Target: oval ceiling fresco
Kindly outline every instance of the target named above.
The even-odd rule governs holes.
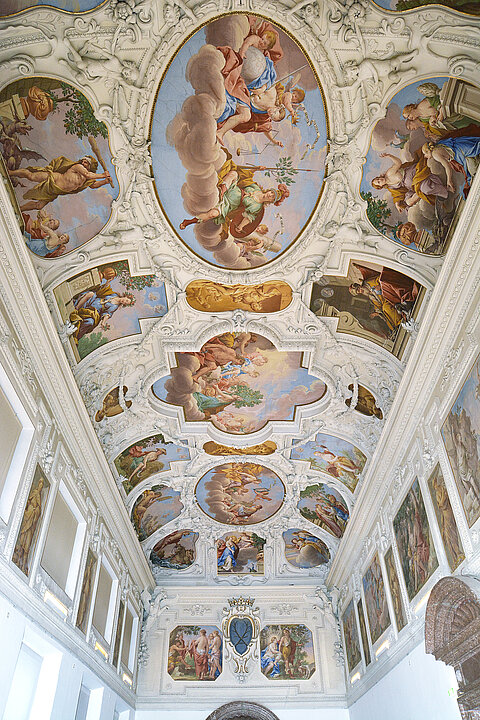
[[[211,518],[224,524],[239,525],[243,526],[261,522],[269,518],[279,510],[283,503],[285,495],[285,488],[283,483],[276,473],[262,465],[255,463],[225,463],[214,468],[207,472],[198,482],[195,491],[197,501],[201,509]]]
[[[330,559],[330,552],[326,544],[321,540],[307,531],[295,528],[285,531],[282,536],[285,548],[285,556],[288,562],[295,567],[305,569],[316,567],[327,563]]]
[[[322,398],[326,391],[325,383],[313,376],[303,366],[303,352],[279,352],[266,337],[247,332],[234,332],[212,337],[196,352],[176,353],[177,366],[171,369],[171,374],[155,382],[152,389],[156,397],[170,404],[183,406],[186,420],[191,421],[209,420],[218,428],[228,433],[245,434],[257,431],[270,420],[293,420],[296,406],[310,404]]]
[[[386,115],[375,126],[365,164],[361,186],[361,197],[367,201],[367,216],[375,228],[396,242],[429,255],[440,255],[446,252],[456,214],[461,211],[477,169],[480,152],[480,118],[470,99],[478,94],[478,90],[459,78],[434,77],[410,84],[395,95],[388,105]]]
[[[354,492],[363,471],[367,458],[358,448],[351,443],[338,437],[322,433],[318,433],[315,438],[301,446],[294,448],[291,453],[291,459],[304,460],[309,461],[311,467],[315,470],[322,471],[341,481],[350,491]]]
[[[336,489],[324,484],[315,484],[305,488],[300,493],[300,499],[297,506],[303,517],[311,522],[327,531],[338,538],[342,537],[346,527],[349,517],[349,512],[346,504],[342,496]]]
[[[153,116],[151,132],[152,162],[158,198],[167,217],[180,238],[195,253],[217,267],[239,269],[260,266],[276,258],[296,240],[314,211],[323,185],[327,144],[327,125],[322,92],[306,56],[293,39],[278,27],[256,16],[243,14],[230,14],[210,22],[191,36],[179,50],[161,80]]]

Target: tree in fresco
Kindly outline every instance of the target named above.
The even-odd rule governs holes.
[[[107,139],[108,132],[105,124],[95,118],[92,107],[85,96],[75,89],[65,83],[61,83],[59,91],[60,95],[53,91],[45,91],[51,99],[53,103],[53,113],[58,108],[60,103],[68,103],[69,105],[65,112],[64,127],[67,134],[75,135],[81,139],[90,135],[95,137],[100,136]]]

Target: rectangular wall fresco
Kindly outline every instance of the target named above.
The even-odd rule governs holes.
[[[362,600],[360,599],[357,604],[357,606],[362,642],[364,652],[365,664],[369,665],[371,661],[371,657],[367,634],[365,618],[363,608]]]
[[[351,600],[346,609],[343,615],[343,626],[345,649],[347,658],[348,668],[351,673],[361,660],[361,655],[359,643],[359,639],[357,625],[353,600]]]
[[[39,466],[37,466],[25,507],[21,524],[13,552],[12,561],[27,577],[30,573],[31,565],[37,542],[50,488],[50,483]]]
[[[365,603],[369,624],[372,644],[374,644],[391,624],[388,608],[383,577],[377,553],[373,559],[371,564],[363,578],[363,584]]]
[[[465,555],[452,508],[442,472],[438,463],[428,481],[429,488],[447,559],[451,572],[455,570],[465,558]]]
[[[401,590],[393,555],[393,550],[391,546],[384,556],[387,574],[391,595],[397,629],[399,633],[405,626],[407,622],[401,595]]]
[[[442,427],[442,434],[456,484],[465,513],[470,528],[480,516],[480,358],[477,358]]]
[[[438,561],[418,480],[415,479],[393,522],[396,540],[409,599],[412,600],[431,576],[438,566]]]

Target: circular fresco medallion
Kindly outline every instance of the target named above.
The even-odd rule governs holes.
[[[198,482],[195,491],[197,501],[201,509],[211,518],[221,523],[240,526],[256,524],[270,518],[281,508],[285,495],[285,486],[275,472],[257,463],[225,463],[214,468],[207,472]]]
[[[168,219],[182,241],[195,253],[215,266],[236,269],[257,267],[273,260],[292,245],[313,214],[323,186],[327,145],[327,124],[322,91],[306,55],[291,37],[277,26],[255,15],[229,14],[208,23],[189,38],[178,51],[162,77],[152,118],[151,137],[152,160],[157,196]]]

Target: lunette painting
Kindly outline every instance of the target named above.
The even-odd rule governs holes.
[[[116,339],[140,333],[141,329],[140,319],[159,318],[167,312],[167,304],[164,284],[157,279],[155,275],[132,275],[128,260],[120,260],[91,268],[68,279],[54,289],[54,295],[75,357],[78,362],[99,347]]]
[[[5,168],[14,190],[23,220],[25,241],[30,250],[40,258],[55,258],[83,245],[101,231],[110,216],[112,202],[118,193],[118,185],[111,159],[106,125],[95,118],[92,106],[81,92],[66,83],[44,77],[26,77],[7,86],[0,94],[0,146]]]
[[[178,530],[168,535],[157,543],[150,552],[150,560],[154,568],[160,568],[172,570],[183,570],[191,566],[195,560],[196,554],[195,544],[198,538],[198,533],[191,530]]]
[[[443,543],[449,566],[452,573],[461,563],[465,559],[465,555],[458,529],[443,475],[438,463],[429,478],[428,485]]]
[[[395,95],[388,105],[386,115],[375,126],[363,173],[361,195],[368,205],[367,217],[378,230],[394,241],[414,250],[431,255],[445,254],[453,226],[456,211],[461,209],[467,196],[480,159],[480,109],[474,96],[478,96],[478,90],[458,78],[434,77],[410,84]]]
[[[349,513],[348,508],[343,497],[336,489],[324,484],[314,484],[300,491],[300,499],[297,506],[303,517],[338,538],[343,536],[349,517]]]
[[[351,600],[344,612],[342,620],[345,645],[348,667],[350,673],[357,666],[361,659],[358,631],[353,599]]]
[[[464,13],[474,15],[480,15],[480,5],[478,0],[375,0],[376,3],[382,7],[389,10],[403,11],[422,7],[433,4],[443,6]]]
[[[308,680],[315,671],[315,662],[312,633],[308,627],[302,624],[294,624],[290,625],[268,625],[262,628],[260,635],[260,663],[262,672],[268,679],[289,680]]]
[[[418,479],[415,479],[393,521],[394,531],[403,573],[409,599],[413,599],[438,567],[438,561],[424,503]]]
[[[309,374],[303,365],[304,353],[295,351],[283,352],[277,350],[271,341],[264,337],[250,332],[232,332],[212,337],[196,352],[186,352],[176,353],[176,367],[172,367],[170,375],[153,383],[152,391],[157,398],[167,403],[183,407],[186,421],[209,421],[219,429],[232,434],[246,434],[259,430],[270,420],[294,420],[296,407],[313,403],[322,398],[326,391],[326,386],[321,380]]]
[[[131,492],[136,486],[156,473],[170,469],[172,461],[190,460],[190,454],[187,448],[166,441],[163,435],[160,433],[137,440],[120,453],[114,460],[114,464],[117,471],[124,479],[122,483],[126,493]]]
[[[391,624],[382,572],[378,556],[376,553],[362,580],[365,600],[365,604],[369,625],[372,644],[374,644]]]
[[[318,317],[331,317],[339,319],[336,326],[337,332],[352,335],[370,340],[401,359],[410,334],[415,331],[415,319],[419,310],[425,290],[418,282],[406,275],[390,268],[367,262],[350,261],[347,276],[325,276],[313,283],[310,308]]]
[[[181,239],[193,252],[217,267],[243,269],[264,265],[290,247],[307,223],[315,208],[323,186],[327,145],[327,124],[322,93],[307,57],[294,40],[277,26],[255,15],[232,13],[211,21],[191,36],[178,51],[160,83],[151,129],[153,170],[158,197],[171,224]]]
[[[195,625],[182,625],[177,627],[170,633],[168,657],[168,673],[174,680],[215,681],[222,671],[222,635],[217,626]]]
[[[350,491],[354,492],[363,471],[367,458],[360,450],[351,443],[338,437],[318,432],[315,439],[293,449],[291,453],[291,459],[308,460],[312,469],[324,472],[341,481]],[[299,441],[293,440],[294,444]]]
[[[264,575],[264,548],[266,540],[253,532],[243,531],[225,534],[216,541],[217,553],[217,575],[229,574],[248,575],[252,574],[259,575]]]
[[[330,558],[330,551],[324,541],[307,531],[296,528],[292,528],[282,533],[284,544],[285,559],[294,567],[304,569],[308,569],[320,566],[329,562]]]
[[[278,475],[270,469],[257,463],[250,462],[246,463],[225,463],[209,470],[199,481],[195,489],[195,496],[200,507],[209,517],[224,524],[243,526],[261,522],[273,516],[282,506],[285,494],[285,487]]]
[[[469,527],[473,525],[480,516],[480,357],[477,358],[444,422],[442,429],[442,434],[458,492],[463,506]]]
[[[148,489],[141,493],[135,502],[131,514],[131,519],[140,541],[144,540],[154,533],[158,529],[167,523],[179,516],[183,508],[183,504],[180,500],[180,492],[172,489],[171,487],[164,485],[153,485],[151,489]]]

